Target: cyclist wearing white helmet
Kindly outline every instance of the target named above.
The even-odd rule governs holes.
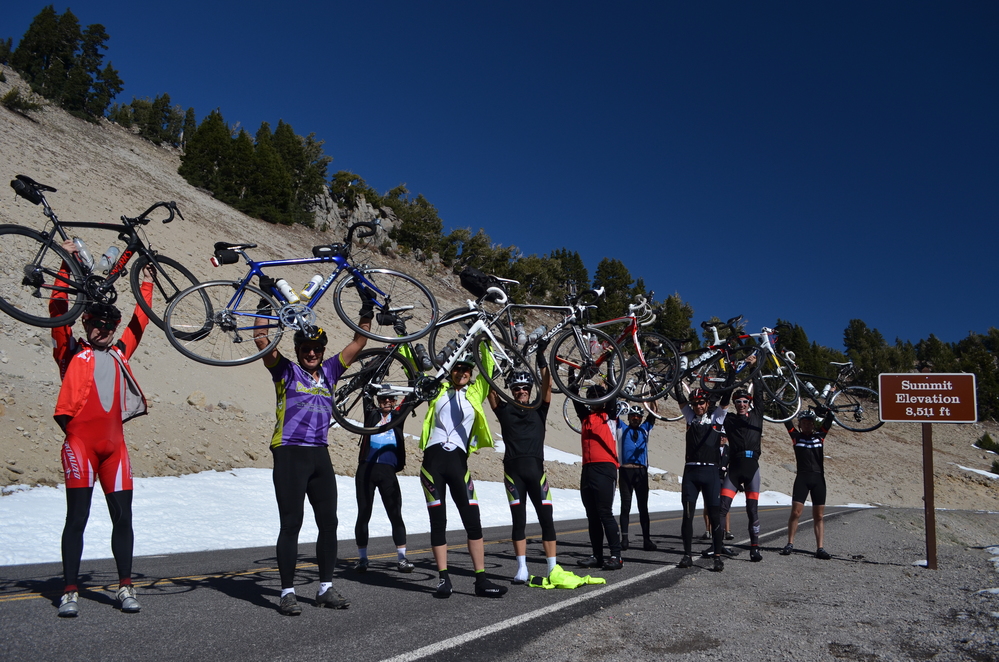
[[[504,402],[494,393],[489,393],[489,402],[500,424],[504,445],[504,479],[513,522],[512,537],[518,567],[513,580],[514,585],[526,583],[530,577],[526,560],[527,547],[526,538],[526,501],[529,497],[537,514],[542,531],[542,542],[547,564],[547,577],[556,566],[556,534],[553,516],[552,496],[544,466],[544,446],[547,416],[550,408],[552,390],[550,374],[543,356],[544,346],[539,343],[537,361],[541,379],[541,405],[536,409],[526,409]],[[510,376],[506,385],[518,402],[529,403],[531,389],[536,386],[530,371],[519,371]]]
[[[298,538],[304,515],[304,501],[307,496],[313,509],[318,529],[316,552],[320,583],[316,598],[316,606],[344,609],[351,603],[331,587],[337,555],[337,497],[336,480],[328,449],[328,431],[332,417],[334,386],[366,344],[366,336],[356,332],[352,341],[337,354],[324,360],[328,337],[322,328],[307,332],[300,330],[294,334],[295,363],[283,356],[276,347],[263,356],[263,364],[272,378],[277,395],[276,422],[270,443],[274,463],[273,478],[280,522],[276,552],[281,584],[279,613],[292,616],[302,613],[294,589],[295,568],[298,560]],[[265,349],[269,343],[267,327],[261,325],[254,327],[254,341],[259,349]],[[360,311],[359,327],[369,330],[373,312],[372,302],[367,302]]]
[[[507,592],[507,587],[497,585],[487,579],[485,573],[484,544],[476,492],[468,468],[468,455],[480,448],[493,446],[493,440],[482,406],[490,390],[489,384],[481,373],[472,381],[474,359],[467,351],[451,368],[448,381],[442,383],[437,394],[429,403],[420,438],[420,448],[424,451],[421,472],[421,481],[427,502],[431,531],[431,545],[439,573],[435,597],[449,598],[453,590],[448,570],[446,529],[447,523],[445,492],[449,487],[452,499],[459,512],[467,537],[467,545],[475,573],[475,594],[481,597],[500,597]],[[493,370],[494,361],[490,351],[483,350],[482,365],[484,370]]]
[[[763,384],[758,378],[753,380],[753,395],[745,389],[737,389],[732,396],[735,412],[727,413],[724,424],[726,435],[729,441],[729,464],[728,471],[722,482],[721,497],[721,517],[727,518],[735,495],[741,487],[746,494],[746,509],[749,521],[750,549],[750,560],[754,562],[762,561],[759,543],[760,527],[758,509],[759,494],[761,483],[759,462],[763,429]]]
[[[650,538],[650,519],[648,509],[649,486],[648,481],[648,442],[650,433],[655,423],[655,416],[641,407],[632,404],[628,411],[628,426],[618,428],[618,451],[621,464],[619,470],[621,549],[626,551],[629,546],[628,530],[632,500],[632,494],[636,496],[643,537],[643,551],[655,551],[658,547]],[[653,411],[657,411],[657,404],[653,401],[650,405]]]
[[[820,406],[815,411],[805,410],[798,415],[798,429],[789,421],[784,423],[793,442],[796,461],[796,476],[792,491],[792,508],[788,523],[788,542],[781,551],[780,555],[790,555],[794,550],[793,545],[799,518],[803,511],[806,500],[811,493],[814,532],[817,548],[815,554],[818,559],[827,560],[832,557],[824,548],[824,511],[826,499],[826,486],[823,463],[825,438],[833,423],[834,415],[832,411]],[[819,428],[815,428],[817,415],[824,416]]]

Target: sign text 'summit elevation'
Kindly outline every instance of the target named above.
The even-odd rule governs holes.
[[[977,421],[976,392],[975,374],[965,373],[914,373],[894,374],[884,373],[879,375],[880,417],[882,421],[972,423]]]

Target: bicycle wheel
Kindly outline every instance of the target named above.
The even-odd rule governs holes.
[[[590,405],[600,404],[617,396],[625,381],[625,359],[620,349],[611,337],[598,329],[572,327],[553,340],[549,350],[549,361],[553,381],[567,396],[580,403]],[[599,386],[604,389],[604,395],[588,394],[590,388]]]
[[[535,409],[540,406],[542,397],[540,377],[532,362],[525,358],[515,346],[507,343],[499,338],[495,338],[500,347],[493,346],[492,342],[486,334],[480,334],[473,345],[475,349],[474,358],[481,374],[489,384],[493,392],[514,406],[525,409]],[[514,375],[525,372],[530,375],[533,385],[526,393],[522,391],[515,393],[509,385]],[[490,351],[495,362],[492,371],[485,369],[485,357]]]
[[[15,225],[1,225],[0,230],[0,309],[20,321],[34,326],[50,328],[71,324],[81,315],[88,300],[83,289],[83,274],[81,266],[57,243],[50,238],[29,228]],[[66,294],[67,312],[51,317],[49,306],[57,292]],[[71,282],[56,286],[56,280],[63,262],[68,266]]]
[[[394,343],[411,342],[429,333],[438,318],[438,305],[433,295],[427,287],[411,276],[394,270],[369,268],[355,270],[344,277],[336,287],[334,293],[334,306],[338,315],[347,326],[369,338],[383,342]],[[372,320],[370,330],[362,330],[357,321],[357,316],[364,302],[358,284],[376,302],[376,315]],[[407,335],[399,336],[395,330],[395,315],[378,314],[394,312],[406,320]]]
[[[258,288],[248,284],[242,287],[238,281],[209,281],[189,288],[179,294],[169,305],[164,316],[164,329],[170,343],[182,354],[196,361],[214,366],[232,366],[250,363],[272,350],[281,339],[283,328],[274,312],[279,308],[275,301]],[[259,350],[254,340],[254,327],[259,324],[267,330],[267,345]],[[259,299],[264,299],[269,307],[258,312]]]
[[[571,398],[565,397],[563,404],[563,417],[570,429],[577,433],[581,433],[582,428],[580,420],[576,412]]]
[[[625,356],[628,369],[627,379],[621,391],[622,397],[635,402],[650,402],[664,397],[675,385],[679,375],[679,357],[674,345],[664,336],[650,332],[637,335],[637,342],[645,361],[643,365],[636,349],[635,342],[629,339],[622,344],[621,349]]]
[[[789,420],[797,414],[801,407],[801,400],[799,396],[797,382],[792,373],[791,375],[761,375],[759,379],[763,387],[762,397],[764,402],[763,411],[764,418],[769,422],[779,423]]]
[[[758,355],[758,346],[744,345],[730,348],[714,357],[705,367],[700,376],[701,388],[710,393],[721,394],[732,390],[747,383],[759,370],[759,361],[754,365],[747,362],[749,356]]]
[[[879,395],[877,391],[861,386],[848,386],[833,395],[828,405],[830,410],[834,413],[834,421],[843,428],[857,432],[865,432],[874,430],[884,425],[879,416]]]
[[[363,435],[377,434],[391,429],[401,424],[419,403],[412,390],[419,373],[411,362],[394,349],[384,347],[361,351],[340,378],[334,390],[332,415],[338,425],[346,430]],[[396,415],[385,425],[365,425],[368,412],[377,406],[376,396],[380,393],[395,393],[401,402]]]
[[[465,337],[469,329],[479,317],[477,312],[464,307],[449,311],[440,317],[428,335],[428,352],[434,367],[440,369],[447,357],[442,355],[444,348],[451,342],[452,352]]]
[[[657,419],[670,422],[683,419],[683,415],[679,404],[672,396],[668,396],[654,401],[655,411],[652,410],[653,402],[643,402],[642,404],[646,411]]]
[[[161,329],[163,328],[163,320],[161,316],[165,311],[167,306],[183,291],[192,286],[198,284],[197,278],[185,267],[177,261],[165,256],[155,255],[154,262],[153,298],[151,306],[147,304],[141,294],[141,279],[143,269],[151,262],[147,256],[140,256],[131,269],[130,276],[130,286],[137,303],[146,314],[151,322]],[[206,299],[206,311],[208,303]]]

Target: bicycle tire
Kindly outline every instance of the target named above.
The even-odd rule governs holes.
[[[779,357],[771,354],[765,356],[756,377],[761,379],[765,390],[769,395],[786,409],[794,407],[796,403],[800,403],[800,394],[797,376],[791,366],[782,362]]]
[[[268,345],[259,350],[253,338],[253,328],[259,318],[258,303],[263,298],[272,311],[280,309],[274,299],[256,287],[248,284],[242,287],[238,281],[208,281],[189,288],[180,293],[169,305],[164,316],[164,329],[170,343],[182,354],[198,362],[219,367],[242,365],[256,360],[272,350],[281,339],[283,328],[277,320],[268,320]]]
[[[151,261],[148,256],[143,255],[139,257],[131,269],[129,281],[133,295],[138,305],[146,314],[151,322],[163,330],[163,320],[161,316],[172,301],[183,291],[199,283],[197,278],[185,267],[174,259],[160,255],[154,256],[155,266],[153,297],[153,303],[150,307],[141,295],[141,284],[142,271]]]
[[[758,355],[758,347],[750,345],[742,345],[730,348],[727,352],[721,352],[706,365],[700,376],[701,388],[710,393],[719,394],[731,391],[745,384],[757,374],[760,368],[759,361],[754,367],[745,360],[752,355]]]
[[[458,344],[464,339],[470,326],[478,319],[478,312],[470,309],[466,307],[452,310],[440,316],[429,334],[427,345],[431,361],[434,367],[440,369],[444,363],[438,360],[438,356],[450,340],[455,340]]]
[[[665,397],[655,401],[657,410],[653,411],[651,407],[652,402],[642,402],[643,408],[657,420],[672,422],[683,419],[682,406],[672,397]]]
[[[436,299],[426,286],[411,276],[394,270],[378,268],[365,268],[348,273],[336,286],[334,293],[334,307],[337,314],[346,325],[355,331],[371,339],[388,343],[401,343],[414,341],[429,333],[436,323],[439,311]],[[391,309],[406,307],[405,315],[411,316],[407,323],[408,335],[400,336],[395,332],[393,323],[389,320],[382,324],[377,313],[371,321],[371,330],[365,330],[360,327],[356,318],[364,302],[355,285],[358,274],[382,293],[375,293],[376,311],[384,306]]]
[[[495,339],[500,346],[500,352],[492,350],[490,337],[483,333],[478,336],[474,343],[474,359],[481,374],[490,386],[491,390],[507,402],[519,408],[533,410],[540,406],[542,399],[541,379],[532,362],[525,358],[516,346],[505,342],[501,337]],[[519,401],[506,385],[515,372],[528,372],[534,384],[525,402]],[[487,351],[492,351],[494,361],[493,371],[485,370],[483,357]]]
[[[571,430],[577,433],[581,433],[582,429],[581,421],[577,415],[571,398],[565,397],[563,403],[563,418]]]
[[[414,385],[419,374],[414,365],[394,348],[383,347],[361,351],[339,379],[333,393],[332,417],[340,427],[354,433],[362,435],[378,434],[394,428],[402,423],[420,402],[410,390]],[[404,387],[402,400],[396,415],[385,425],[368,426],[364,424],[368,407],[376,406],[376,393],[382,389],[391,391],[393,386]]]
[[[641,363],[634,342],[630,338],[620,347],[625,356],[628,369],[627,379],[621,393],[622,397],[633,402],[649,402],[661,399],[674,387],[679,376],[679,356],[673,343],[660,334],[650,332],[638,334],[637,341],[645,360],[645,366]],[[634,379],[634,389],[630,388],[632,383]]]
[[[884,422],[880,420],[879,401],[879,395],[876,390],[856,385],[846,387],[834,393],[829,402],[828,408],[834,413],[834,422],[844,428],[856,432],[866,432],[880,428]]]
[[[554,339],[549,349],[549,362],[553,381],[569,398],[586,405],[600,404],[617,396],[625,382],[625,358],[612,337],[598,329],[586,327],[571,327]],[[585,394],[591,386],[604,386],[605,395],[592,397]],[[599,355],[594,358],[595,351]]]
[[[72,324],[83,312],[88,299],[82,287],[84,279],[82,269],[78,262],[50,237],[27,227],[15,225],[0,225],[0,310],[22,322],[36,327],[53,328]],[[72,282],[80,285],[61,288],[67,295],[67,312],[57,316],[50,316],[49,306],[55,286],[55,280],[63,263],[67,264]]]
[[[763,388],[763,415],[765,420],[775,423],[780,423],[790,420],[797,414],[801,407],[801,399],[798,392],[797,380],[792,376],[772,374],[758,376]]]

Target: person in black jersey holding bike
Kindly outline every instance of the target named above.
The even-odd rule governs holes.
[[[403,425],[399,424],[383,433],[361,436],[359,462],[355,477],[357,512],[355,535],[359,558],[352,568],[358,572],[366,572],[369,567],[367,548],[369,536],[368,526],[372,512],[375,490],[379,492],[391,525],[393,541],[397,549],[397,567],[400,572],[411,573],[416,566],[406,558],[406,528],[402,514],[402,493],[396,474],[405,467],[406,455],[404,440]],[[382,392],[377,395],[377,407],[366,404],[364,426],[370,428],[387,424],[398,416],[397,394],[393,392]]]
[[[504,445],[504,478],[513,524],[512,539],[518,567],[512,583],[525,584],[529,578],[526,556],[526,499],[529,497],[536,511],[542,531],[542,543],[547,563],[546,577],[556,567],[556,534],[553,516],[552,498],[544,466],[544,445],[547,419],[552,395],[551,377],[543,356],[543,346],[539,344],[537,356],[539,372],[542,378],[541,389],[541,405],[536,409],[526,409],[504,402],[493,392],[488,393],[489,403],[500,424]],[[519,402],[529,403],[531,390],[535,385],[531,372],[514,372],[508,381],[507,386]]]
[[[724,423],[726,412],[724,405],[713,408],[704,389],[698,389],[691,393],[689,401],[678,385],[675,398],[682,406],[681,410],[687,425],[685,444],[685,463],[681,494],[683,513],[681,533],[685,553],[677,567],[689,568],[693,565],[691,554],[692,550],[694,514],[698,495],[702,495],[711,522],[714,556],[713,571],[720,572],[725,568],[721,556],[724,552],[723,539],[724,534],[720,516],[720,478],[719,473],[721,429]]]
[[[810,493],[812,499],[813,524],[817,548],[815,555],[818,559],[827,560],[832,557],[824,548],[824,512],[826,497],[826,485],[823,466],[824,440],[833,423],[834,413],[823,406],[817,406],[815,411],[805,410],[798,415],[798,429],[788,420],[785,425],[794,445],[797,472],[792,491],[792,509],[788,523],[788,542],[781,551],[780,555],[790,555],[794,549],[793,545],[799,518],[804,508],[804,504]],[[817,430],[815,426],[817,415],[824,417]]]
[[[650,518],[648,508],[649,485],[648,480],[648,442],[650,433],[655,423],[656,402],[651,402],[652,411],[650,411],[643,422],[643,408],[636,406],[631,406],[628,411],[628,425],[618,429],[619,456],[621,463],[619,470],[621,547],[626,551],[629,545],[628,532],[632,499],[632,495],[636,496],[643,539],[643,551],[654,551],[659,548],[650,538]]]
[[[736,411],[727,413],[724,422],[725,433],[728,439],[729,453],[728,472],[722,482],[720,505],[720,513],[723,518],[728,515],[734,498],[740,486],[746,494],[746,507],[749,523],[750,545],[750,560],[754,562],[762,561],[759,545],[760,527],[758,509],[761,481],[759,465],[763,427],[763,387],[760,379],[753,379],[753,396],[746,389],[737,389],[731,399]]]

